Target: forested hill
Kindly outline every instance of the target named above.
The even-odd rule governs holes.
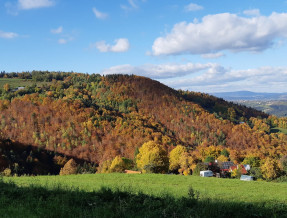
[[[270,156],[279,159],[287,150],[287,136],[281,132],[274,133],[274,128],[286,128],[286,119],[268,115],[260,111],[230,103],[216,97],[201,93],[174,90],[156,81],[144,77],[123,75],[113,75],[105,76],[74,73],[44,72],[32,71],[34,72],[0,74],[5,83],[1,90],[0,112],[1,118],[0,130],[2,139],[27,145],[35,146],[46,151],[50,151],[89,162],[100,164],[117,156],[133,159],[138,148],[144,143],[152,140],[164,146],[167,151],[171,150],[177,145],[182,145],[187,148],[194,164],[203,161],[209,156],[218,158],[223,150],[228,150],[228,158],[236,162],[241,162],[245,157],[254,156],[263,159]],[[24,88],[18,88],[13,81],[19,81]],[[6,157],[2,155],[2,163]]]

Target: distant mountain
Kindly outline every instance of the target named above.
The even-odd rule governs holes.
[[[229,101],[246,100],[267,100],[265,101],[272,100],[287,100],[287,93],[259,93],[247,91],[239,91],[235,92],[228,92],[214,93],[210,93],[210,94],[220,98],[222,98]]]

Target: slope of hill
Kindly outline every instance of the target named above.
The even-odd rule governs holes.
[[[286,135],[278,133],[270,133],[270,129],[274,127],[286,128],[286,121],[275,117],[269,117],[264,113],[247,107],[234,104],[215,97],[200,93],[176,91],[156,81],[144,77],[121,75],[100,76],[75,73],[64,73],[32,72],[31,78],[36,84],[14,92],[3,88],[1,92],[0,110],[1,120],[0,129],[2,138],[11,140],[86,161],[100,164],[119,155],[134,160],[136,150],[145,142],[153,140],[163,145],[169,151],[180,144],[188,148],[194,164],[203,161],[209,156],[217,158],[224,149],[228,149],[230,154],[228,158],[236,162],[240,162],[249,155],[254,155],[262,159],[269,156],[280,158],[286,151]],[[36,85],[38,81],[47,83]]]

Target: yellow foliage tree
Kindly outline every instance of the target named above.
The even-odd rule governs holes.
[[[121,156],[116,156],[112,162],[110,166],[110,167],[109,171],[112,172],[124,172],[124,170],[129,169],[131,167],[132,163],[132,161],[128,159],[120,157]]]
[[[261,167],[261,170],[264,178],[268,180],[271,180],[277,178],[280,174],[280,170],[279,165],[277,160],[272,158],[268,157],[264,163]]]
[[[60,173],[60,175],[69,175],[76,174],[77,172],[77,165],[74,159],[70,159],[64,166],[65,167],[61,168]]]
[[[235,169],[231,172],[231,176],[235,178],[240,178],[242,174],[242,172],[241,174],[242,168],[241,167],[237,167],[239,168]]]
[[[3,87],[4,91],[8,92],[10,89],[10,84],[6,83],[6,85],[5,83]]]
[[[225,162],[229,160],[228,157],[224,156],[225,155],[220,155],[217,159],[217,161],[221,162]]]
[[[169,170],[174,172],[178,172],[178,171],[181,167],[181,159],[184,154],[185,153],[187,152],[186,148],[184,146],[178,145],[170,152],[169,157]]]
[[[112,161],[110,160],[106,160],[102,162],[99,166],[97,170],[97,173],[110,173],[110,168]]]
[[[178,171],[184,175],[191,175],[192,173],[192,168],[194,168],[194,160],[190,155],[188,152],[187,152],[183,153],[183,154],[180,159],[180,169]]]
[[[168,159],[167,153],[163,146],[159,144],[154,141],[150,141],[145,143],[139,149],[139,153],[137,156],[136,164],[137,162],[137,167],[142,170],[143,173],[164,173],[168,171],[169,160]]]

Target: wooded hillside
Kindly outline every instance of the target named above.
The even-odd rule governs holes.
[[[92,163],[100,164],[107,160],[111,160],[117,156],[134,159],[138,148],[148,141],[154,141],[162,145],[169,152],[178,145],[184,145],[192,158],[192,165],[202,162],[209,156],[216,158],[222,157],[222,151],[227,150],[229,154],[226,158],[238,163],[242,162],[245,158],[254,157],[264,160],[268,157],[278,160],[287,152],[287,136],[280,132],[273,133],[272,128],[287,128],[286,118],[278,118],[244,106],[240,106],[206,94],[177,90],[172,89],[156,81],[144,77],[123,75],[113,75],[105,76],[74,73],[44,72],[34,71],[30,72],[9,74],[2,73],[0,77],[24,79],[34,84],[19,90],[13,89],[6,85],[1,91],[0,112],[1,119],[0,128],[2,140],[10,140],[25,145],[29,145]],[[5,166],[0,166],[0,172]]]

